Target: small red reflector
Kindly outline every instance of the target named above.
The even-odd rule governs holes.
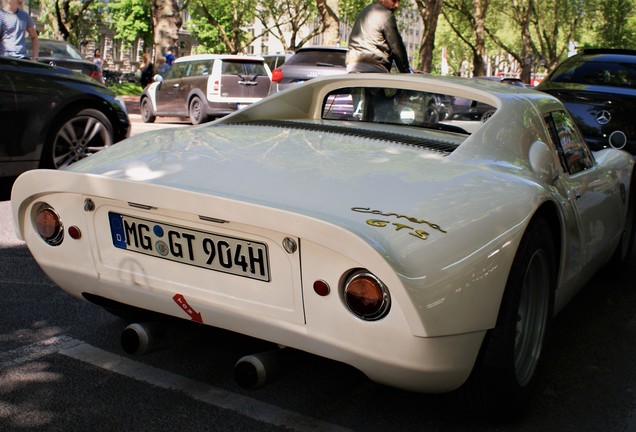
[[[316,293],[321,296],[327,296],[330,292],[330,287],[327,282],[326,282],[322,280],[318,280],[313,283],[313,288]]]
[[[69,236],[74,239],[77,240],[81,238],[81,232],[79,228],[75,226],[70,226],[68,229]]]
[[[277,68],[272,71],[272,79],[271,77],[272,82],[277,83],[281,81],[283,77],[283,73],[282,69],[278,68]]]

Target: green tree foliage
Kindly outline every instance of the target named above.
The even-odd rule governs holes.
[[[76,46],[80,46],[85,41],[97,39],[99,36],[99,30],[98,25],[103,19],[103,4],[101,0],[42,0],[39,2],[40,12],[40,21],[44,23],[44,30],[40,36],[56,39],[62,39]]]
[[[245,51],[247,46],[257,38],[261,36],[247,30],[252,28],[257,12],[258,0],[230,0],[193,0],[190,4],[191,19],[187,28],[196,35],[200,45],[199,52],[206,52],[231,53],[237,54]]]
[[[305,44],[318,34],[325,28],[316,20],[317,12],[317,7],[315,3],[304,1],[306,0],[261,0],[257,13],[258,18],[269,33],[274,37],[279,39],[282,43],[285,51],[294,51]]]
[[[110,18],[111,27],[116,31],[114,38],[122,41],[131,46],[136,42],[137,38],[141,38],[146,46],[150,45],[153,40],[153,31],[150,7],[148,0],[115,0],[108,3],[107,8]]]
[[[625,48],[636,49],[636,3],[632,0],[605,0],[596,4],[597,10],[595,14],[594,28],[596,32],[597,38],[594,45],[606,48]]]
[[[574,43],[580,47],[636,48],[636,3],[631,0],[441,0],[403,0],[400,7],[416,9],[424,26],[420,51],[414,55],[419,59],[418,69],[439,73],[443,52],[452,73],[488,73],[513,61],[521,65],[526,79],[534,72],[551,69],[568,55],[568,47]],[[323,33],[326,41],[339,40],[345,44],[349,35],[339,33],[350,28],[360,10],[374,0],[172,0],[31,0],[28,6],[40,9],[40,21],[45,25],[41,36],[64,39],[76,45],[99,38],[99,27],[109,23],[115,31],[115,38],[132,45],[139,38],[159,52],[177,42],[177,31],[181,25],[180,8],[187,11],[190,19],[185,27],[197,40],[198,52],[246,53],[249,45],[262,36],[282,39],[287,49],[293,50],[311,41],[314,34]],[[399,25],[405,30],[419,23],[412,20],[402,21],[398,17]],[[255,34],[254,22],[260,19],[264,26],[263,34]],[[436,14],[441,14],[446,18],[436,21]],[[340,24],[336,34],[334,24]]]

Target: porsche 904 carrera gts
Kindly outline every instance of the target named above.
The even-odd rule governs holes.
[[[633,157],[615,148],[591,153],[564,106],[552,96],[528,89],[494,83],[403,74],[356,74],[315,79],[275,95],[208,125],[142,134],[60,171],[33,170],[18,177],[11,196],[16,230],[47,275],[63,290],[120,314],[150,311],[236,332],[352,365],[378,383],[419,392],[452,392],[469,410],[487,415],[521,412],[532,392],[551,319],[603,265],[624,263],[631,251],[634,219]],[[492,107],[479,118],[452,115],[452,98],[468,99]]]

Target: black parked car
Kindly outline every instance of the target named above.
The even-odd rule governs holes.
[[[566,106],[578,124],[589,146],[594,150],[610,147],[623,148],[636,156],[636,123],[633,116],[636,111],[636,50],[589,49],[581,52],[565,60],[544,80],[535,88],[558,97]]]
[[[0,177],[13,176],[34,168],[61,168],[126,138],[130,133],[130,123],[123,101],[117,98],[114,92],[91,79],[64,68],[58,68],[36,62],[0,56]]]
[[[39,38],[39,51],[37,61],[54,66],[66,68],[85,74],[100,83],[104,84],[102,72],[97,65],[83,57],[81,53],[73,46],[64,41],[60,40],[45,39]],[[27,49],[29,56],[32,56],[31,38],[27,38]]]

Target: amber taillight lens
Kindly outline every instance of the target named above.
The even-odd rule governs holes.
[[[360,318],[366,320],[377,320],[383,318],[388,312],[390,308],[390,296],[387,287],[376,277],[372,274],[366,271],[359,271],[352,274],[347,280],[344,287],[344,299],[346,304],[350,311]]]
[[[55,246],[59,245],[62,242],[64,230],[62,223],[58,214],[51,208],[47,206],[42,206],[38,212],[34,215],[34,225],[37,232],[44,241],[50,245]]]

